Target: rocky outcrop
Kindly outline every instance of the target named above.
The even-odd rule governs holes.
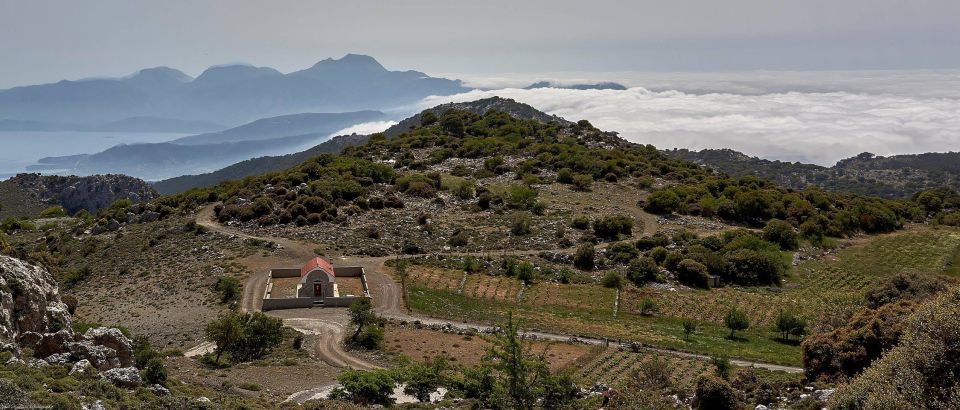
[[[37,335],[56,332],[62,329],[70,329],[70,317],[67,306],[61,301],[58,287],[52,276],[44,269],[10,257],[0,255],[0,342],[7,343],[15,342],[22,336],[29,334]],[[40,337],[33,336],[37,342]]]
[[[48,364],[63,364],[84,362],[101,371],[132,366],[133,360],[133,342],[118,329],[102,327],[89,329],[83,335],[72,331],[67,305],[61,301],[58,288],[52,276],[44,269],[10,257],[0,255],[0,348],[21,355],[25,349],[30,349],[34,357]]]
[[[135,367],[124,367],[122,368],[113,368],[103,373],[104,378],[110,381],[114,384],[120,387],[131,388],[139,387],[142,383],[139,373]]]
[[[23,173],[12,177],[8,182],[28,192],[47,204],[61,206],[71,214],[83,209],[92,213],[109,206],[116,200],[127,199],[134,203],[150,201],[160,195],[143,180],[124,175],[95,175],[83,177],[73,176],[44,176],[39,174]]]

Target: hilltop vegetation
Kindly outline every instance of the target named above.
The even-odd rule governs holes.
[[[697,151],[676,149],[663,151],[669,156],[698,163],[738,177],[753,176],[772,181],[782,186],[800,190],[810,185],[817,185],[828,191],[847,192],[890,198],[908,198],[915,193],[922,190],[941,187],[960,188],[960,153],[929,153],[883,157],[865,153],[842,160],[830,167],[794,162],[785,162],[751,157],[731,149],[708,149]]]

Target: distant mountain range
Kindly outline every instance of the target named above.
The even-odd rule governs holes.
[[[162,194],[171,194],[185,191],[192,188],[213,186],[222,181],[241,178],[281,170],[302,162],[309,158],[325,153],[337,153],[350,146],[361,145],[367,142],[369,135],[345,135],[336,137],[302,152],[280,156],[266,156],[243,161],[213,172],[196,175],[186,175],[155,182],[153,187]],[[546,114],[526,104],[510,99],[498,97],[492,97],[471,102],[442,104],[426,110],[438,116],[449,109],[457,109],[482,114],[492,110],[504,112],[516,118],[531,119],[544,123],[555,122],[559,124],[568,124],[568,121],[560,117]],[[383,132],[389,137],[394,137],[421,125],[421,112],[402,121]]]
[[[23,131],[70,131],[93,132],[120,132],[143,133],[195,133],[210,132],[224,129],[228,127],[213,122],[198,120],[183,120],[145,116],[140,116],[91,125],[22,120],[0,120],[0,132]]]
[[[77,175],[106,174],[124,174],[148,180],[159,180],[187,174],[212,171],[237,162],[262,155],[275,155],[298,151],[324,141],[334,133],[355,124],[383,120],[387,117],[380,111],[359,111],[344,113],[314,113],[296,114],[263,119],[223,131],[184,137],[171,142],[122,145],[118,145],[98,153],[42,158],[39,165],[28,167],[30,171],[56,170]]]
[[[167,121],[198,121],[217,124],[235,125],[261,118],[304,112],[337,112],[370,109],[387,109],[412,103],[430,95],[448,95],[468,91],[459,81],[431,77],[419,71],[389,71],[373,58],[365,55],[349,54],[339,59],[325,59],[306,69],[285,74],[271,68],[234,65],[211,67],[194,79],[175,69],[164,67],[145,69],[127,78],[78,80],[12,88],[0,91],[0,121],[0,129],[15,127],[54,127],[58,124],[70,124],[74,126],[97,127],[119,121],[137,123],[136,118],[152,118]],[[203,129],[210,132],[222,127]]]
[[[899,155],[885,157],[867,153],[843,160],[831,167],[795,162],[784,162],[753,157],[731,149],[712,149],[697,151],[678,149],[663,151],[666,155],[695,162],[735,176],[756,176],[773,181],[783,186],[801,189],[809,185],[818,185],[828,190],[851,192],[890,198],[907,198],[920,190],[945,186],[960,190],[960,152],[934,153]]]
[[[547,81],[539,81],[524,88],[527,89],[550,88],[572,89],[581,90],[625,90],[628,88],[621,84],[614,82],[587,83],[579,84],[570,84],[564,85],[564,84]]]

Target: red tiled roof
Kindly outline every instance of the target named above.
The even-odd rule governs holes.
[[[300,276],[302,277],[317,268],[319,268],[323,270],[331,275],[334,275],[334,270],[331,264],[327,261],[321,258],[317,257],[310,260],[305,264],[301,268]]]

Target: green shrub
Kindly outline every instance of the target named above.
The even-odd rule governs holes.
[[[709,274],[707,268],[702,264],[691,259],[683,259],[678,264],[676,270],[676,277],[679,282],[689,286],[700,288],[709,288]]]
[[[39,218],[51,218],[66,217],[66,211],[62,207],[58,206],[54,206],[45,209],[39,213]]]
[[[214,290],[220,294],[220,299],[221,303],[229,303],[238,300],[241,294],[241,285],[238,279],[230,276],[219,277],[214,286]]]
[[[585,216],[581,215],[573,218],[571,222],[571,226],[576,229],[581,230],[588,229],[590,226],[590,219]]]
[[[593,244],[585,243],[579,246],[576,251],[573,260],[574,267],[584,270],[592,270],[595,265],[595,249]]]
[[[617,239],[621,235],[631,235],[634,224],[633,218],[627,215],[618,214],[616,215],[611,215],[595,220],[593,223],[594,234],[599,237],[609,239]]]
[[[593,181],[592,177],[588,175],[579,174],[572,177],[572,183],[574,188],[580,191],[590,191],[592,186]]]
[[[517,212],[512,215],[511,220],[511,233],[516,236],[521,236],[528,235],[532,232],[531,229],[532,220],[528,214],[521,212]]]
[[[601,280],[601,284],[605,287],[609,288],[620,289],[623,287],[625,282],[623,277],[618,273],[614,271],[608,271]]]
[[[627,278],[638,286],[642,286],[644,283],[657,281],[659,277],[659,268],[654,260],[649,257],[639,257],[630,261]]]
[[[799,246],[799,238],[792,225],[784,221],[776,219],[771,219],[763,229],[763,239],[779,245],[780,249],[785,250],[796,250]]]

